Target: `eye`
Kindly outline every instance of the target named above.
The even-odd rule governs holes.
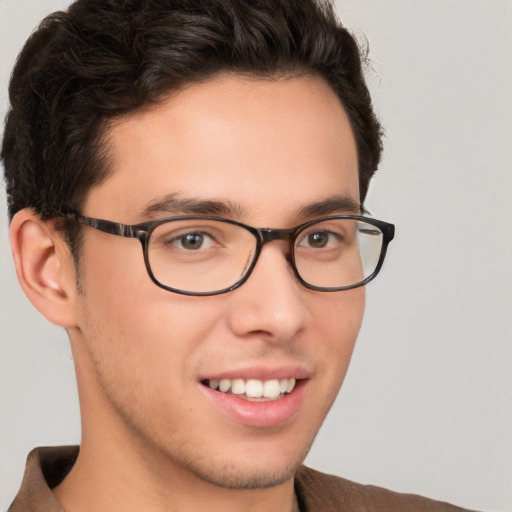
[[[171,239],[168,243],[170,245],[186,251],[191,251],[206,250],[216,245],[215,241],[211,235],[205,232],[188,232],[175,237]]]
[[[326,232],[315,232],[308,234],[305,240],[310,247],[319,248],[323,248],[328,244],[329,240],[329,234]]]
[[[316,230],[308,233],[300,239],[298,245],[302,247],[317,249],[329,248],[340,243],[341,237],[337,234],[331,231],[323,230]]]

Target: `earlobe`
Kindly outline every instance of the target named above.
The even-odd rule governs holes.
[[[48,320],[57,325],[67,328],[75,326],[74,298],[76,294],[74,265],[67,246],[53,225],[51,221],[42,221],[31,209],[25,209],[14,215],[10,228],[10,237],[12,250],[19,282],[28,298],[32,303]]]

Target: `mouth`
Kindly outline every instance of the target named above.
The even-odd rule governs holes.
[[[202,381],[202,384],[215,391],[229,395],[234,395],[238,398],[249,401],[258,402],[266,402],[278,400],[291,393],[294,389],[297,383],[296,378],[290,377],[291,378],[265,380],[236,378],[234,379],[207,379]]]
[[[287,365],[268,367],[255,365],[236,369],[225,370],[214,375],[203,375],[198,382],[201,391],[208,401],[221,416],[242,425],[250,427],[265,428],[283,427],[292,423],[299,415],[312,379],[312,372],[304,366],[298,365]]]

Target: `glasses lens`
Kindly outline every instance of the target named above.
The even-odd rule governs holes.
[[[341,288],[355,285],[360,283],[372,275],[376,270],[381,252],[383,240],[383,234],[381,230],[372,224],[353,219],[327,219],[310,225],[298,234],[295,244],[294,252],[297,271],[304,281],[313,286],[327,288]]]
[[[257,243],[251,232],[240,226],[227,222],[204,219],[177,219],[158,225],[151,234],[148,247],[149,264],[156,280],[165,286],[186,292],[199,293],[216,292],[230,287],[241,279],[253,260]]]

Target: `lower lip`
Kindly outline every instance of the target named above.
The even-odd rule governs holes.
[[[297,414],[303,401],[306,380],[298,380],[292,392],[276,400],[261,402],[255,402],[242,399],[233,394],[224,393],[213,390],[203,385],[200,386],[206,394],[214,403],[218,407],[228,416],[241,424],[252,427],[268,428],[278,426],[290,420]]]

